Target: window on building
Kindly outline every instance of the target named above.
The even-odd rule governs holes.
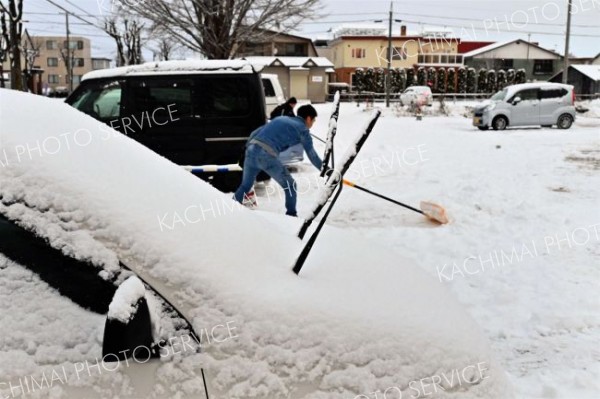
[[[551,74],[553,71],[553,60],[535,60],[534,63],[534,74]]]
[[[49,41],[46,41],[46,46],[47,50],[55,50],[57,48],[56,43],[56,41],[51,40],[47,40]]]
[[[76,86],[77,85],[81,83],[82,75],[73,75],[73,82]]]
[[[48,57],[47,60],[47,66],[50,67],[57,67],[58,65],[58,58],[54,57]]]
[[[508,70],[509,69],[513,69],[514,60],[512,59],[502,59],[501,62],[500,69]]]
[[[402,47],[394,47],[392,50],[392,60],[406,60],[408,57],[406,50]]]
[[[285,53],[286,56],[307,56],[308,54],[306,47],[304,44],[292,43],[290,44],[286,44]]]
[[[68,44],[68,48],[71,49],[83,49],[83,42],[81,41],[70,41]],[[67,41],[64,41],[63,44],[64,48],[67,48]],[[79,43],[81,43],[81,47],[79,47]]]
[[[49,74],[48,77],[48,83],[52,84],[56,84],[60,83],[59,79],[59,75],[53,74]]]
[[[83,58],[73,58],[72,61],[72,66],[75,67],[83,67],[85,66],[85,62]]]
[[[77,49],[81,50],[84,49],[84,42],[80,40],[81,41],[77,41]]]
[[[366,58],[366,49],[362,48],[353,48],[352,51],[352,58]]]

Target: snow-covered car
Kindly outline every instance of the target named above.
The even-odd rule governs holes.
[[[63,398],[340,398],[373,397],[375,391],[386,392],[388,397],[423,397],[434,393],[439,398],[511,398],[512,390],[479,329],[446,287],[397,253],[381,247],[357,233],[325,226],[299,277],[290,270],[303,245],[296,235],[299,219],[250,210],[144,146],[63,103],[24,93],[0,89],[0,320],[0,395]]]
[[[406,89],[400,96],[401,105],[410,105],[408,106],[417,105],[424,105],[431,106],[433,102],[433,97],[432,92],[430,87],[426,86],[411,86]]]
[[[534,126],[551,127],[555,125],[560,129],[569,129],[575,120],[576,113],[575,108],[575,95],[574,86],[547,82],[538,82],[513,85],[507,87],[493,95],[490,99],[474,109],[473,118],[473,125],[484,131],[491,127],[495,130],[503,130],[509,127]]]

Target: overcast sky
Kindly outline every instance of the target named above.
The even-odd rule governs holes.
[[[394,18],[401,20],[408,26],[409,32],[416,32],[433,27],[445,27],[464,40],[501,41],[519,38],[527,39],[531,33],[531,40],[562,54],[564,50],[567,10],[567,0],[394,0]],[[327,37],[329,29],[343,24],[362,23],[373,24],[375,20],[388,18],[390,2],[378,0],[321,0],[320,19],[313,21],[306,21],[296,33],[311,37]],[[571,53],[579,57],[594,56],[600,52],[600,0],[573,0]],[[24,0],[26,27],[32,35],[65,35],[64,15],[59,9],[45,0]],[[91,38],[93,57],[115,58],[114,42],[100,30],[71,17],[71,33]],[[51,0],[88,21],[98,24],[110,9],[109,0]],[[147,49],[144,53],[146,58],[151,58],[151,53]],[[399,31],[400,24],[396,24],[393,31]],[[387,22],[380,26],[387,27]]]

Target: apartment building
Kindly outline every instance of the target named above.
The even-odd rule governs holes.
[[[83,75],[95,69],[110,67],[110,60],[102,59],[94,64],[92,61],[90,40],[80,36],[71,36],[68,47],[65,36],[34,36],[27,43],[28,50],[37,52],[33,64],[27,67],[34,74],[35,79],[30,78],[28,83],[32,92],[37,93],[47,93],[51,91],[64,92],[70,90],[69,77],[67,71],[66,62],[70,52],[73,68],[73,88],[77,87]],[[10,70],[10,65],[8,61],[2,66],[5,72]],[[22,65],[25,70],[28,64],[23,53]]]
[[[41,43],[39,51],[39,56],[36,60],[36,64],[41,68],[45,70],[44,76],[45,80],[44,86],[56,91],[69,90],[70,86],[69,78],[67,68],[67,61],[70,54],[73,70],[73,89],[78,86],[84,74],[93,70],[91,52],[91,44],[89,39],[77,36],[71,36],[68,45],[66,37],[54,36],[38,36],[34,39]]]

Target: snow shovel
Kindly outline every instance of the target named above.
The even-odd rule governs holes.
[[[441,206],[431,202],[423,201],[420,202],[420,210],[390,198],[377,193],[344,179],[343,183],[351,187],[353,187],[388,201],[406,208],[419,213],[425,216],[429,219],[437,222],[441,224],[447,224],[449,221],[447,217],[445,209]]]

